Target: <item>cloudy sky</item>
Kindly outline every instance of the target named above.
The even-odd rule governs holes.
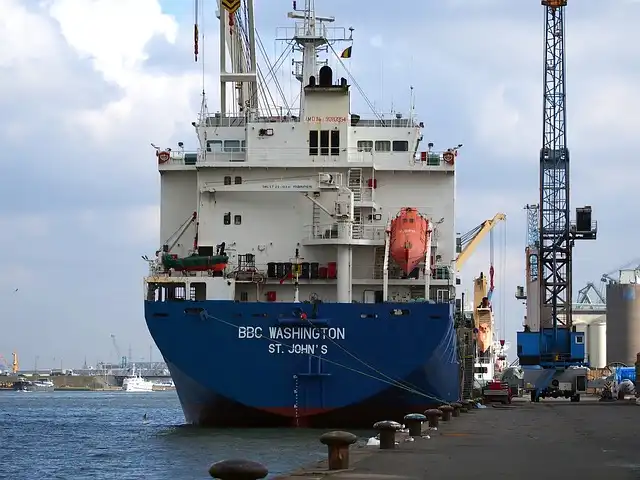
[[[73,366],[116,358],[109,335],[115,334],[124,355],[131,344],[134,359],[148,358],[151,342],[142,315],[142,278],[147,268],[139,255],[152,253],[158,246],[159,175],[149,142],[170,145],[179,140],[193,146],[194,138],[190,123],[197,115],[202,87],[202,64],[192,62],[192,2],[180,0],[3,0],[0,21],[0,142],[5,153],[0,160],[0,246],[4,259],[0,274],[0,354],[9,360],[12,350],[19,353],[22,368],[32,368],[37,356],[40,366]],[[382,111],[409,106],[409,87],[415,86],[417,112],[428,127],[426,138],[443,147],[464,143],[458,169],[458,230],[463,233],[498,212],[507,213],[507,249],[495,253],[506,259],[506,276],[498,277],[495,302],[504,313],[508,341],[515,341],[515,331],[522,321],[522,306],[512,297],[516,286],[523,282],[525,227],[524,204],[538,202],[538,154],[541,143],[543,9],[538,0],[446,0],[442,2],[406,1],[400,10],[359,0],[317,0],[319,14],[336,15],[343,25],[355,27],[353,56],[348,65],[369,99]],[[639,228],[636,221],[640,116],[639,3],[631,0],[582,0],[571,2],[567,12],[569,143],[572,154],[572,205],[592,204],[599,224],[599,239],[575,249],[575,289],[639,255],[635,251]],[[202,14],[205,37],[205,86],[213,105],[217,101],[214,2],[206,0]],[[287,24],[288,0],[270,0],[257,6],[257,24],[268,51],[275,51],[275,27]],[[464,268],[464,281],[489,267],[488,239]],[[353,106],[366,114],[366,102],[355,92]]]

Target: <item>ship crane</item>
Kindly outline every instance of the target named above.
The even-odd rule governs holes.
[[[483,239],[499,222],[506,221],[506,215],[503,213],[497,213],[492,219],[486,220],[465,234],[459,236],[456,241],[456,247],[458,255],[454,262],[454,270],[459,271],[472,254]],[[493,284],[492,279],[490,284]]]
[[[539,226],[538,275],[540,328],[538,332],[533,332],[527,327],[524,332],[518,332],[517,348],[520,365],[540,367],[525,369],[525,383],[530,385],[531,399],[537,401],[544,396],[565,397],[577,402],[586,390],[586,368],[567,368],[572,367],[585,367],[584,333],[572,331],[572,251],[575,241],[583,239],[595,240],[597,232],[597,224],[591,220],[591,207],[576,208],[576,222],[572,224],[570,205],[569,152],[566,141],[565,74],[565,59],[564,12],[568,0],[542,0],[541,4],[545,10],[545,30],[543,110],[543,140],[540,152]]]

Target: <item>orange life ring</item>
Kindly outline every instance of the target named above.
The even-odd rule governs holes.
[[[455,154],[454,153],[450,151],[447,151],[443,153],[443,159],[447,164],[452,165],[454,164],[455,156]]]
[[[163,164],[169,161],[170,159],[170,153],[167,151],[162,151],[157,153],[158,160],[160,164]]]

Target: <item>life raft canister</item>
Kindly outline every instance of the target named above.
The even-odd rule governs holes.
[[[163,164],[169,161],[170,159],[170,153],[167,151],[159,151],[161,152],[157,152],[157,154],[158,160],[160,164]]]
[[[452,165],[454,164],[455,156],[455,154],[451,151],[447,151],[443,153],[443,159],[447,164]]]

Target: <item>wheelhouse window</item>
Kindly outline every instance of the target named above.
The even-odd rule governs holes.
[[[222,152],[223,150],[223,141],[221,140],[207,140],[206,145],[206,151],[209,152]]]
[[[226,212],[223,218],[223,221],[224,225],[230,225],[231,223],[231,214],[229,211],[227,214]]]
[[[241,225],[242,221],[242,219],[241,215],[235,215],[234,218],[234,225]]]
[[[391,150],[391,142],[387,140],[381,140],[375,142],[375,151],[378,152],[390,152]]]
[[[238,176],[236,176],[234,180],[235,185],[242,184],[242,177]]]
[[[408,141],[393,141],[392,146],[393,153],[394,152],[407,152],[409,148],[409,144]]]
[[[369,140],[361,140],[357,142],[357,151],[360,152],[372,152],[374,147],[374,145],[373,141]]]
[[[328,156],[329,154],[330,140],[330,131],[328,130],[321,130],[320,133],[320,155],[324,156]]]
[[[318,154],[319,132],[316,130],[311,130],[309,133],[309,155],[317,156]]]
[[[241,141],[239,140],[225,140],[224,143],[224,152],[227,153],[237,153],[241,151]]]
[[[224,183],[224,185],[231,185],[231,176],[225,176],[223,181]]]
[[[332,130],[330,134],[330,152],[332,156],[339,156],[340,152],[340,131],[338,130]]]

